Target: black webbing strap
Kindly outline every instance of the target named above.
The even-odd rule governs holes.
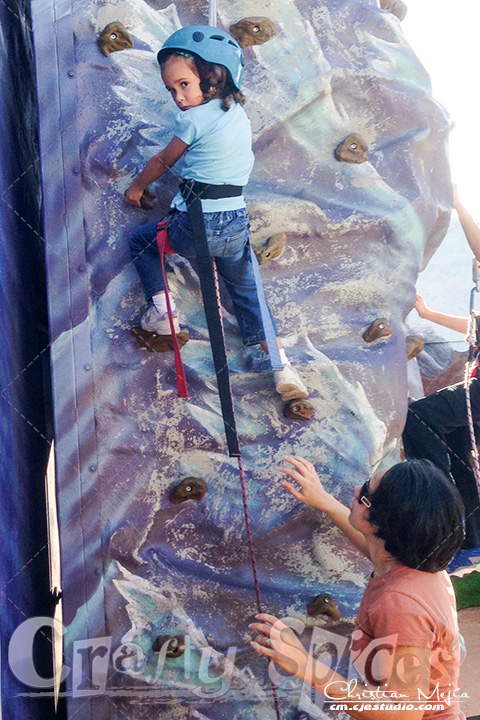
[[[236,427],[225,342],[222,323],[221,310],[217,293],[213,264],[214,260],[210,257],[200,197],[183,181],[181,191],[187,205],[188,212],[192,227],[194,244],[199,273],[200,284],[216,375],[229,455],[239,457],[241,455]]]
[[[241,196],[243,192],[243,186],[225,185],[213,185],[192,180],[181,179],[179,187],[183,197],[188,206],[191,197],[197,196],[201,199],[216,199]]]

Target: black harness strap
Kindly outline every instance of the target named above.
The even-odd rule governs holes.
[[[234,413],[233,402],[220,306],[214,269],[214,261],[209,252],[208,244],[200,198],[195,189],[199,184],[192,181],[182,181],[180,189],[185,200],[192,227],[194,243],[199,271],[200,284],[216,375],[229,455],[237,457],[241,456]],[[205,185],[205,190],[201,197],[212,197],[211,192],[215,187]],[[232,186],[214,186],[223,190]],[[227,195],[219,195],[216,197],[230,197],[231,193]]]
[[[192,226],[194,243],[199,271],[200,283],[215,368],[229,455],[237,457],[242,491],[246,528],[252,564],[258,612],[262,612],[259,581],[248,510],[246,486],[235,420],[222,320],[220,299],[217,280],[215,260],[210,256],[200,197],[208,199],[241,195],[242,188],[231,186],[207,186],[190,180],[182,182],[180,188],[186,204]],[[276,685],[272,679],[272,693],[277,720],[281,720],[280,708]],[[198,186],[203,185],[203,190]]]
[[[231,197],[237,197],[242,195],[243,190],[243,186],[225,185],[212,185],[192,180],[181,179],[179,187],[188,209],[188,205],[192,198],[197,197],[201,199],[217,199]]]

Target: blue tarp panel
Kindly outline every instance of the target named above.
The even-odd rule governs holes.
[[[2,339],[0,345],[0,428],[1,487],[0,522],[2,561],[0,565],[1,609],[1,712],[3,720],[34,720],[53,717],[52,699],[29,698],[19,695],[32,690],[17,679],[9,667],[8,650],[13,631],[29,618],[51,614],[45,503],[45,472],[51,436],[47,326],[43,235],[40,217],[40,187],[30,3],[25,0],[0,3],[0,232],[0,323]],[[36,671],[47,678],[52,676],[51,633],[47,630],[36,637],[33,649]]]

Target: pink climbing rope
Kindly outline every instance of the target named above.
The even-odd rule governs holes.
[[[253,575],[257,607],[259,613],[263,612],[263,605],[260,591],[259,578],[257,568],[257,563],[252,534],[249,515],[247,491],[245,478],[241,456],[237,457],[241,488],[246,531]],[[223,321],[221,309],[221,301],[217,270],[215,260],[216,259],[212,258],[213,272],[217,302],[217,306],[223,334]],[[270,678],[273,699],[277,720],[281,720],[281,715],[277,689],[274,681]]]
[[[471,374],[475,363],[468,358],[465,366],[464,385],[466,401],[467,414],[470,438],[472,449],[473,466],[472,468],[478,488],[480,489],[480,470],[479,455],[476,441],[474,424],[471,403],[470,387],[471,383]],[[469,318],[466,339],[469,344],[472,349],[476,340],[474,331],[476,320],[473,311]]]

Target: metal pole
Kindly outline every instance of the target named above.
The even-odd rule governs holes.
[[[216,27],[217,23],[217,5],[216,0],[209,0],[209,25],[213,27]]]

